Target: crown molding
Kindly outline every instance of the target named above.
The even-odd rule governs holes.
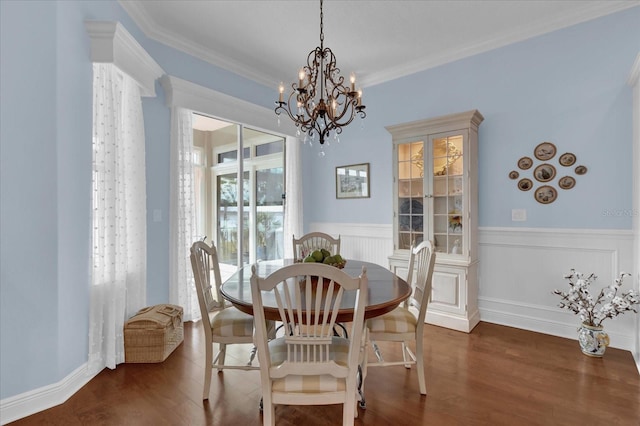
[[[95,63],[112,63],[136,80],[141,88],[142,96],[155,97],[155,80],[165,73],[162,69],[135,39],[119,22],[107,21],[98,21],[86,20],[85,26],[91,40],[91,60]]]
[[[363,88],[382,83],[442,65],[471,56],[584,22],[640,5],[640,1],[619,1],[596,2],[582,10],[580,14],[569,16],[561,16],[543,23],[521,27],[507,35],[479,42],[474,45],[439,55],[420,58],[410,63],[361,76],[359,81]],[[271,88],[274,81],[281,81],[278,76],[269,76],[265,69],[247,64],[243,64],[227,56],[221,55],[208,47],[186,39],[182,35],[169,32],[149,16],[137,1],[118,0],[118,2],[140,28],[146,36],[168,46],[193,56],[211,64]]]
[[[640,1],[613,1],[606,3],[594,3],[592,7],[586,8],[579,14],[568,17],[564,16],[539,24],[534,24],[522,27],[506,35],[482,41],[462,49],[451,51],[441,55],[422,58],[410,63],[366,76],[361,77],[360,82],[364,87],[378,84],[429,69],[512,44],[595,19],[640,5]]]
[[[200,59],[213,65],[221,68],[269,87],[273,86],[273,80],[267,77],[262,73],[231,58],[219,54],[207,47],[187,39],[181,35],[168,31],[152,19],[139,2],[122,0],[118,0],[118,2],[140,28],[146,36],[170,47],[178,50]]]

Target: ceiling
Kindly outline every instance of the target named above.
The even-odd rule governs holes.
[[[324,44],[335,53],[338,65],[346,79],[352,71],[358,75],[358,87],[366,87],[416,72],[638,5],[640,1],[608,1],[480,0],[470,1],[326,0],[324,6]],[[282,80],[287,85],[294,81],[309,52],[319,45],[320,19],[319,1],[273,1],[261,0],[225,1],[119,0],[122,6],[148,37],[277,90],[278,85]]]

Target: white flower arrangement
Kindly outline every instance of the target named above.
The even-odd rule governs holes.
[[[601,289],[596,299],[591,295],[589,285],[598,278],[593,273],[585,277],[583,274],[572,269],[570,274],[564,276],[564,278],[569,280],[569,290],[567,293],[557,289],[552,292],[562,297],[562,300],[558,306],[580,315],[581,319],[586,325],[600,327],[605,319],[614,317],[628,311],[638,312],[633,306],[640,304],[640,293],[633,290],[629,290],[618,295],[618,291],[622,285],[625,276],[631,275],[623,272],[615,282],[609,286]]]

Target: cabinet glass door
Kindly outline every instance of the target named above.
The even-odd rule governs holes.
[[[417,244],[423,241],[424,237],[424,141],[417,141],[398,145],[398,180],[397,184],[398,204],[398,249],[409,249],[412,243]]]
[[[453,136],[437,137],[432,139],[433,201],[433,240],[437,252],[456,254],[463,254],[463,198],[464,194],[463,175],[463,135],[454,135]]]

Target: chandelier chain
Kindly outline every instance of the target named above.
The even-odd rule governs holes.
[[[320,32],[321,50],[323,46],[324,35],[323,32],[323,0],[320,0]]]

